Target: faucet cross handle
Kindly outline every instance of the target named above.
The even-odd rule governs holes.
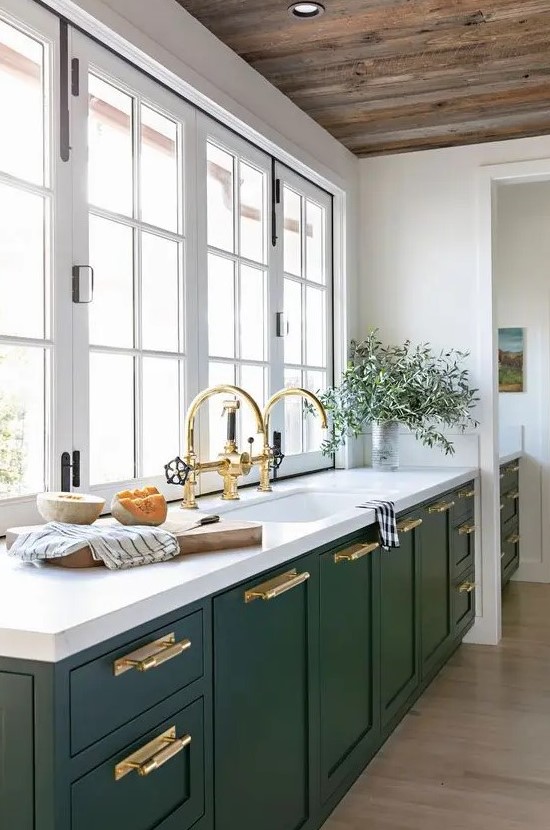
[[[164,466],[166,479],[168,484],[178,485],[182,486],[186,483],[192,468],[178,456]]]

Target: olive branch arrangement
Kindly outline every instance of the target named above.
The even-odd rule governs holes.
[[[351,342],[349,363],[338,385],[329,388],[319,395],[331,418],[332,434],[324,441],[322,449],[325,454],[333,453],[343,445],[348,436],[358,437],[364,433],[365,426],[373,422],[384,423],[397,422],[409,428],[422,443],[429,447],[439,446],[447,455],[455,452],[453,444],[442,431],[446,427],[454,427],[462,430],[479,425],[472,413],[478,400],[477,390],[469,385],[469,373],[463,364],[469,353],[451,349],[434,352],[429,343],[413,346],[408,339],[402,346],[385,346],[378,336],[378,330],[374,330],[364,340]]]

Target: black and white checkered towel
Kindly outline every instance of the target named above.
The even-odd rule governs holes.
[[[385,549],[400,547],[395,515],[394,502],[372,499],[362,504],[358,507],[369,509],[374,509],[378,525],[380,541],[381,546]]]

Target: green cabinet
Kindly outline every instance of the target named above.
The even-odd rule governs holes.
[[[323,553],[320,558],[320,617],[319,637],[320,757],[321,797],[324,802],[354,769],[361,769],[376,750],[379,740],[378,670],[379,662],[378,635],[378,610],[379,598],[378,579],[379,549],[376,530],[372,527],[360,541],[352,542]]]
[[[503,588],[507,585],[510,579],[519,567],[520,549],[519,504],[519,473],[520,467],[519,458],[507,464],[502,465],[500,469],[501,541],[501,584]]]
[[[33,680],[32,676],[20,674],[0,673],[0,827],[12,830],[33,830],[34,826],[34,729]]]
[[[297,830],[309,819],[312,781],[310,766],[310,701],[313,691],[310,660],[310,633],[318,628],[318,554],[300,558],[298,568],[285,567],[233,589],[214,599],[214,724],[215,830]]]
[[[127,827],[148,830],[317,830],[474,623],[475,606],[473,485],[399,515],[400,548],[381,550],[376,526],[369,526],[245,582],[151,621],[52,665],[0,658],[0,828],[12,830],[80,830]],[[507,567],[513,567],[518,543],[512,526],[503,542]],[[122,764],[127,774],[116,777]]]
[[[437,671],[449,650],[452,636],[451,601],[451,512],[454,502],[452,495],[441,498],[426,506],[423,513],[420,588],[420,610],[421,675],[423,679]]]
[[[418,583],[420,559],[420,537],[422,521],[418,512],[400,518],[398,525],[400,540],[400,548],[380,551],[380,626],[381,658],[380,675],[381,719],[382,727],[386,733],[406,709],[408,702],[419,683],[419,628]]]

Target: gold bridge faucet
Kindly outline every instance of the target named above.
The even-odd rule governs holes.
[[[207,389],[197,395],[188,407],[185,422],[186,449],[183,459],[178,458],[165,466],[168,483],[183,484],[184,489],[182,507],[189,510],[197,507],[195,490],[199,474],[215,471],[223,478],[222,500],[239,500],[238,487],[239,478],[247,475],[255,464],[259,467],[260,475],[259,492],[270,492],[272,488],[270,482],[270,471],[274,463],[274,451],[269,442],[269,428],[271,409],[280,400],[288,396],[300,396],[309,401],[319,412],[323,429],[327,427],[326,411],[317,396],[307,390],[299,388],[285,388],[274,394],[266,404],[263,414],[253,397],[242,388],[228,384],[220,384]],[[228,394],[237,398],[224,402],[224,412],[228,417],[227,440],[222,453],[214,461],[199,461],[195,447],[195,422],[198,411],[202,404],[212,397],[221,394]],[[247,452],[240,452],[236,442],[236,413],[242,401],[253,411],[257,432],[261,436],[262,450],[258,455],[252,456]]]

